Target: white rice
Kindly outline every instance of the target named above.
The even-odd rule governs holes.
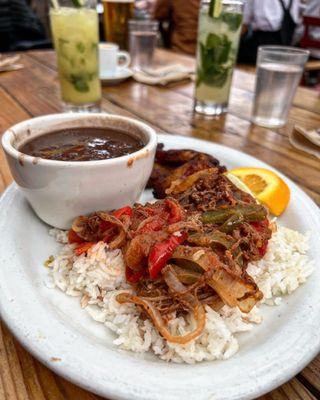
[[[247,271],[253,278],[264,295],[263,302],[270,305],[281,303],[281,296],[290,294],[298,288],[311,274],[314,268],[313,263],[309,259],[307,253],[309,249],[309,234],[304,235],[296,231],[281,226],[273,235],[268,246],[268,251],[264,258],[257,262],[249,264]]]
[[[258,305],[248,314],[244,314],[238,309],[225,306],[218,312],[206,305],[206,325],[202,334],[195,340],[185,345],[180,345],[167,342],[158,334],[150,320],[143,320],[139,318],[139,310],[132,304],[119,304],[116,300],[116,296],[123,291],[132,291],[125,281],[123,257],[120,250],[109,251],[105,243],[99,242],[89,250],[87,255],[75,256],[73,250],[75,246],[66,244],[61,251],[49,265],[53,285],[71,296],[79,296],[81,300],[81,306],[85,307],[94,320],[103,324],[114,332],[116,336],[114,343],[122,349],[142,353],[151,350],[159,357],[166,361],[193,363],[205,360],[226,360],[238,351],[239,345],[237,338],[237,333],[251,330],[255,324],[261,323],[262,319]],[[304,283],[313,270],[312,262],[307,258],[308,244],[308,235],[304,235],[284,227],[280,227],[270,240],[267,253],[263,259],[249,265],[248,272],[254,279],[265,296],[262,302],[271,305],[280,304],[281,296],[291,293]],[[170,320],[169,327],[172,334],[177,335],[183,335],[194,327],[195,322],[191,316],[185,318],[181,317]],[[67,237],[65,232],[53,229],[49,232],[59,243],[67,243]]]
[[[53,228],[49,230],[49,235],[54,237],[57,242],[63,244],[67,244],[68,242],[68,233],[69,232],[65,231],[55,228]]]

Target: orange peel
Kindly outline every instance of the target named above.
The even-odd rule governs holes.
[[[250,190],[258,201],[267,206],[272,214],[277,216],[281,215],[286,208],[290,200],[290,189],[283,179],[274,172],[270,170],[262,168],[247,167],[237,168],[227,172],[235,176],[243,182]]]

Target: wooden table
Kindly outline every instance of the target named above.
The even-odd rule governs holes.
[[[206,118],[192,113],[193,83],[180,83],[167,88],[142,85],[131,80],[116,86],[104,88],[102,107],[104,111],[128,116],[144,120],[161,132],[202,138],[236,148],[269,163],[287,175],[308,193],[320,205],[320,163],[317,159],[291,147],[288,140],[288,126],[276,131],[254,126],[249,122],[254,86],[254,75],[249,71],[237,70],[234,77],[229,114],[219,119]],[[1,133],[13,124],[31,117],[60,111],[60,105],[54,52],[40,51],[23,54],[22,59],[25,69],[0,75],[0,129]],[[41,364],[22,348],[2,324],[0,328],[0,400],[92,400],[100,398],[85,391],[59,377]],[[271,400],[320,399],[320,356],[288,383],[261,398]],[[320,127],[320,100],[317,93],[304,88],[299,88],[290,115],[290,123],[297,123],[307,127]],[[181,63],[191,67],[194,63],[194,59],[161,50],[157,54],[158,64]],[[0,192],[11,183],[12,179],[2,151],[0,151]]]

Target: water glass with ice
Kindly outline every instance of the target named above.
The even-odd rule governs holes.
[[[309,55],[309,51],[307,50],[290,47],[280,46],[261,46],[258,51],[256,80],[254,104],[253,109],[252,122],[258,125],[271,128],[277,128],[285,125],[288,117],[295,93],[300,82],[304,67]]]
[[[129,20],[129,45],[130,53],[132,64],[131,63],[132,69],[136,71],[143,70],[149,67],[152,63],[154,52],[156,46],[159,23],[153,20]]]

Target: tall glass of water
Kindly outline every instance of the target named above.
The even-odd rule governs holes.
[[[156,45],[157,41],[157,37],[159,22],[152,20],[130,20],[129,23],[129,45],[131,60],[131,64],[132,68],[136,71],[143,70],[149,67],[152,63],[154,52]]]
[[[255,124],[266,127],[275,128],[285,125],[287,120],[294,96],[300,81],[309,54],[308,50],[282,46],[261,46],[258,51],[255,95],[252,120]]]

